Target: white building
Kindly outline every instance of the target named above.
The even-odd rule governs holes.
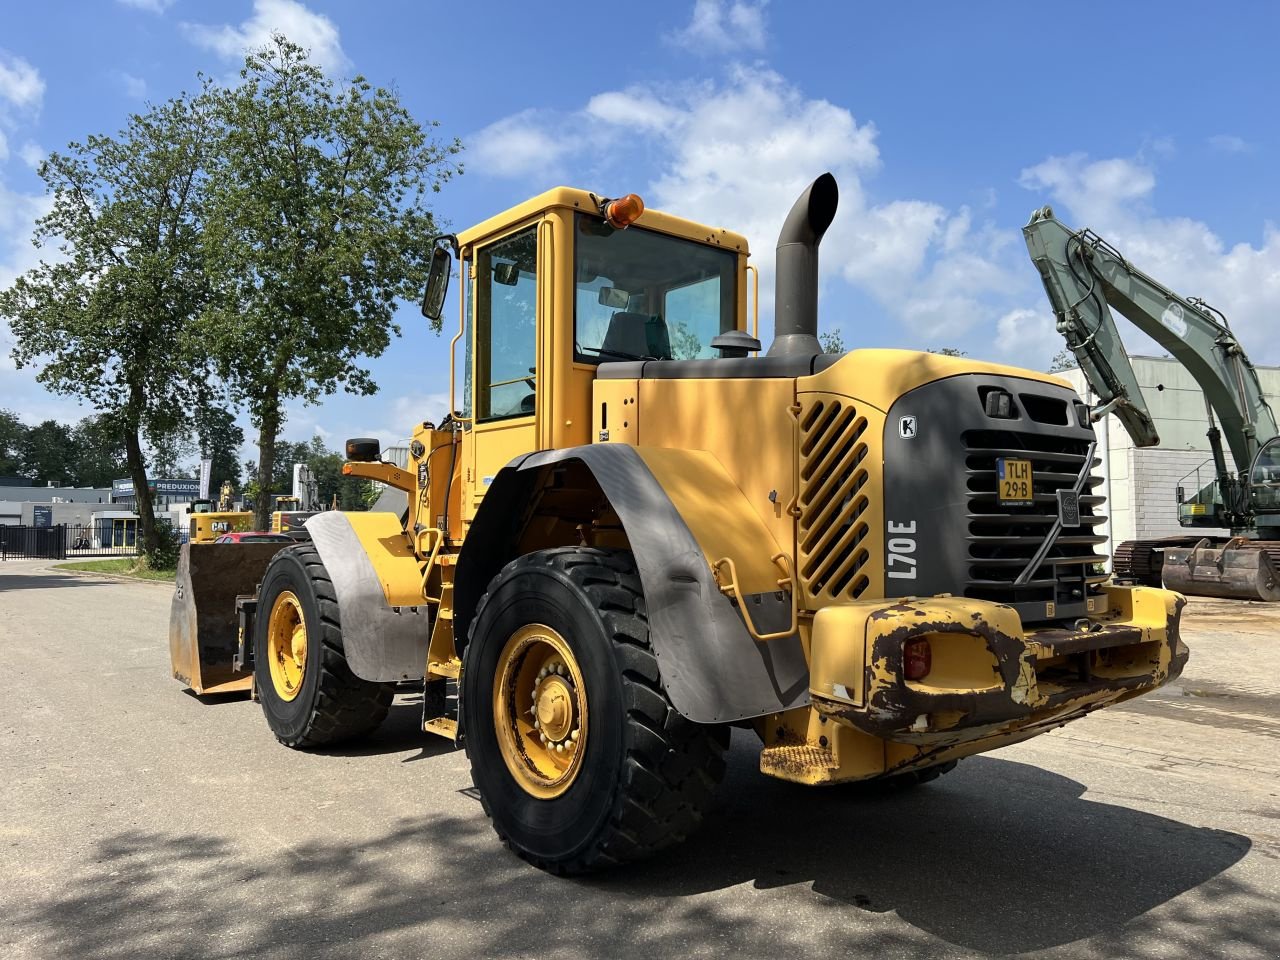
[[[1170,358],[1131,357],[1132,366],[1161,440],[1159,447],[1137,448],[1115,416],[1109,416],[1097,425],[1105,495],[1109,506],[1111,543],[1105,549],[1109,554],[1122,541],[1192,533],[1178,524],[1176,490],[1181,482],[1188,497],[1215,478],[1207,435],[1208,425],[1203,392],[1183,365]],[[1263,391],[1274,410],[1280,413],[1280,367],[1257,367]],[[1071,382],[1082,397],[1089,398],[1088,384],[1078,368],[1058,374]],[[1229,465],[1234,466],[1224,437],[1223,444]],[[1197,527],[1195,531],[1209,536],[1216,531]]]

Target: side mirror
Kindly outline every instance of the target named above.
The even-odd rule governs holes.
[[[436,322],[441,320],[446,292],[452,267],[452,259],[447,248],[438,243],[433,247],[428,276],[421,310],[424,316]]]
[[[494,282],[501,285],[514,286],[519,282],[520,270],[518,264],[514,263],[498,263],[493,266]]]

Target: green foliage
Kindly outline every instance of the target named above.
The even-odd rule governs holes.
[[[74,477],[72,483],[77,486],[102,487],[110,486],[113,480],[125,477],[128,471],[124,430],[116,418],[108,413],[85,418],[69,431],[71,440]]]
[[[698,357],[702,350],[702,343],[693,330],[685,323],[681,321],[674,321],[669,328],[669,338],[672,357],[676,359],[693,359]]]
[[[1053,373],[1061,372],[1079,367],[1079,362],[1071,350],[1064,347],[1057,352],[1051,360],[1048,368],[1048,372]]]
[[[28,428],[18,419],[17,415],[8,410],[0,409],[0,476],[18,476],[23,474],[23,447]]]
[[[322,507],[328,508],[336,499],[340,510],[365,510],[380,492],[369,480],[342,475],[341,468],[345,460],[343,455],[327,448],[322,438],[316,435],[310,442],[294,442],[278,440],[274,446],[272,483],[275,493],[291,492],[293,465],[298,462],[307,465],[317,486],[317,500]],[[259,489],[256,481],[251,481],[246,487],[246,495],[255,502]],[[251,476],[257,474],[257,464],[251,461],[244,466]]]
[[[59,486],[73,485],[74,479],[73,452],[68,441],[68,428],[54,420],[46,420],[28,430],[22,445],[23,474],[43,484],[52,482]]]
[[[154,571],[175,569],[178,561],[181,543],[178,531],[168,523],[157,523],[155,533],[155,546],[144,551],[144,561],[147,568]]]
[[[185,411],[204,403],[211,391],[205,358],[191,323],[208,302],[209,284],[200,239],[203,232],[205,165],[215,140],[208,88],[196,96],[183,95],[131,117],[115,136],[93,135],[49,155],[38,171],[52,197],[51,211],[37,222],[34,243],[57,251],[0,293],[0,316],[8,320],[14,337],[13,358],[18,365],[38,368],[37,380],[54,392],[78,397],[110,416],[123,434],[130,474],[139,490],[138,507],[146,549],[155,550],[154,517],[147,489],[141,434],[166,436],[176,430]],[[50,459],[48,470],[60,468]]]
[[[431,239],[438,229],[424,201],[459,169],[453,160],[461,145],[433,141],[391,91],[374,87],[361,76],[342,84],[326,77],[299,47],[278,34],[266,48],[247,56],[241,84],[218,95],[218,111],[226,133],[211,171],[211,205],[203,252],[218,294],[203,320],[204,339],[236,401],[245,405],[259,433],[259,486],[276,493],[273,454],[286,400],[300,398],[311,403],[340,388],[356,394],[372,394],[377,388],[360,359],[380,355],[399,331],[393,320],[397,302],[417,300],[425,280]],[[259,506],[259,524],[265,519],[265,496]]]
[[[927,352],[950,357],[964,357],[968,355],[967,352],[953,347],[942,347],[944,348],[930,349]]]
[[[820,331],[819,338],[824,353],[831,354],[837,354],[845,352],[845,347],[841,331],[838,329]]]
[[[222,406],[208,406],[197,412],[195,418],[196,435],[201,459],[211,459],[210,490],[215,497],[223,482],[229,480],[237,490],[241,485],[241,466],[238,458],[244,439],[244,432],[237,424],[233,413]]]

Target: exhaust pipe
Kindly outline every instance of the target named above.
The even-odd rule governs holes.
[[[777,241],[775,279],[775,334],[768,356],[814,355],[822,352],[817,336],[818,246],[835,215],[838,204],[838,189],[835,177],[825,172],[804,190],[787,215]]]

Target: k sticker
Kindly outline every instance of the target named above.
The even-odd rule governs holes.
[[[903,416],[900,420],[899,429],[900,437],[907,439],[911,439],[915,437],[917,432],[917,424],[916,417],[912,416]]]

